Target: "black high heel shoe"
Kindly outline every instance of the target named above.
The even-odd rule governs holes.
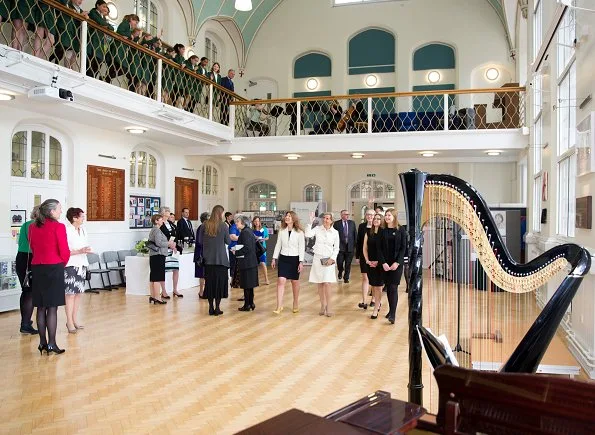
[[[367,304],[362,302],[363,303],[359,303],[358,306],[359,308],[363,308],[361,309],[367,310],[368,306]]]
[[[161,298],[162,296],[162,299],[170,299],[172,298],[168,295],[164,296],[162,294]]]
[[[175,297],[182,298],[185,296],[183,294],[175,293],[173,293],[174,298]]]
[[[253,312],[255,309],[255,304],[251,304],[250,307],[250,308]]]
[[[223,310],[222,312],[219,308],[216,308],[215,311],[215,315],[218,316],[223,314]]]
[[[209,309],[209,315],[212,316],[216,315],[216,311],[214,309],[210,308]]]
[[[60,349],[56,344],[52,345],[48,344],[47,347],[47,351],[48,355],[51,353],[61,354],[65,352],[65,349]]]
[[[251,306],[244,305],[244,306],[238,308],[238,311],[249,311],[251,310]]]
[[[38,347],[38,349],[40,353],[40,355],[42,355],[44,350],[47,352],[47,345],[41,345],[41,343]]]
[[[371,319],[375,319],[374,320],[378,318],[378,313],[375,315],[371,315]]]
[[[165,304],[168,302],[160,300],[152,297],[149,298],[149,303],[160,304]]]

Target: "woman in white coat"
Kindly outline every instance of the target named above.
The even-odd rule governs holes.
[[[332,316],[331,305],[331,283],[336,282],[336,261],[339,251],[340,240],[338,231],[333,226],[333,218],[331,213],[324,213],[322,216],[322,224],[313,228],[309,224],[306,230],[306,237],[316,237],[316,241],[313,247],[314,255],[313,262],[310,273],[309,282],[318,284],[318,291],[321,304],[320,315]],[[312,217],[312,224],[315,218]]]

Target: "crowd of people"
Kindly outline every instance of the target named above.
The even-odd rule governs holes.
[[[407,232],[398,224],[396,209],[390,208],[384,213],[370,209],[365,213],[365,220],[357,229],[347,210],[341,210],[341,219],[334,222],[332,213],[324,213],[304,227],[296,213],[290,210],[283,218],[271,262],[272,269],[277,270],[277,303],[273,314],[280,315],[284,309],[283,299],[286,283],[290,280],[293,294],[292,313],[299,313],[300,274],[304,271],[305,238],[315,238],[309,282],[317,285],[320,302],[320,316],[333,317],[332,284],[342,279],[349,284],[352,259],[358,257],[362,276],[362,302],[357,306],[367,310],[366,296],[371,289],[372,319],[377,319],[382,303],[383,286],[387,294],[389,309],[386,318],[394,324],[398,299],[397,289],[403,273],[403,263],[407,245]],[[266,242],[270,235],[257,216],[250,221],[246,216],[227,213],[221,205],[216,205],[210,213],[201,213],[199,227],[194,230],[188,207],[177,222],[169,207],[161,207],[158,214],[152,216],[153,227],[148,237],[150,276],[150,304],[165,305],[170,298],[165,285],[166,273],[172,273],[173,297],[183,298],[183,294],[178,291],[179,264],[177,255],[188,245],[194,245],[195,278],[199,278],[199,298],[208,300],[210,316],[222,316],[221,300],[229,297],[229,287],[243,288],[241,311],[255,311],[255,290],[259,285],[259,266],[268,285]],[[89,281],[87,254],[92,252],[84,225],[85,213],[81,208],[69,208],[66,213],[67,225],[59,222],[62,212],[62,205],[56,199],[49,199],[33,209],[30,220],[23,224],[19,239],[16,267],[22,289],[21,302],[21,333],[40,335],[39,351],[59,354],[65,352],[56,344],[57,312],[58,306],[65,306],[67,331],[73,334],[84,328],[77,319],[81,295],[85,290],[85,281]],[[32,326],[33,307],[37,308],[37,330]]]
[[[84,12],[81,0],[56,0],[81,18],[77,19],[51,6],[35,0],[2,0],[0,4],[0,23],[11,21],[12,29],[9,45],[21,51],[30,44],[34,56],[75,69],[80,68],[81,35],[80,24],[83,19],[95,24],[88,27],[86,70],[86,75],[108,82],[124,76],[129,90],[151,98],[156,98],[157,58],[166,59],[179,65],[183,70],[164,65],[162,76],[162,102],[193,112],[199,103],[207,104],[209,95],[207,84],[198,80],[189,80],[184,70],[192,71],[233,92],[235,88],[233,81],[236,72],[232,69],[227,70],[226,77],[222,77],[220,64],[214,61],[210,67],[208,57],[185,56],[186,46],[179,43],[171,47],[162,42],[163,28],[159,35],[152,35],[139,27],[140,19],[136,14],[125,15],[115,31],[119,35],[131,43],[127,44],[109,34],[114,30],[108,19],[109,9],[106,0],[97,0],[93,9]],[[222,123],[228,124],[230,95],[214,88],[213,101],[218,109]],[[147,50],[154,52],[156,56],[148,55]],[[32,33],[31,41],[28,31]]]

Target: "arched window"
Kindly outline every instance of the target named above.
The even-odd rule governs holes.
[[[158,175],[158,165],[156,156],[145,150],[132,151],[130,155],[130,175],[129,184],[131,188],[150,189],[157,189]]]
[[[319,185],[311,184],[304,187],[304,201],[307,202],[321,202],[322,200],[322,189]]]
[[[353,75],[373,73],[386,73],[395,71],[395,38],[392,33],[379,29],[368,29],[359,33],[350,39],[349,44],[349,75]]]
[[[205,39],[205,55],[209,60],[209,64],[211,64],[218,61],[218,48],[214,41],[211,38],[207,37]]]
[[[276,202],[277,194],[276,186],[263,182],[262,182],[252,184],[247,187],[246,201],[247,211],[277,211],[277,206]]]
[[[413,61],[414,81],[412,89],[414,91],[451,90],[456,88],[456,57],[454,48],[444,43],[430,43],[415,50],[413,54]],[[443,110],[443,98],[441,94],[439,97],[429,96],[419,96],[413,97],[412,104],[413,111],[426,112],[434,112]],[[454,104],[454,96],[449,94],[449,106]]]
[[[201,192],[203,195],[216,196],[219,194],[219,184],[218,186],[219,176],[218,171],[216,167],[208,164],[202,166],[202,175]]]
[[[370,179],[365,179],[353,185],[350,191],[350,200],[373,200],[377,201],[382,200],[395,200],[395,189],[392,184]]]
[[[135,0],[135,10],[140,19],[139,26],[149,33],[154,36],[158,36],[159,22],[159,10],[157,5],[154,1],[148,0]]]
[[[31,129],[17,132],[13,135],[12,142],[11,175],[15,177],[41,180],[62,181],[63,167],[62,146],[59,140],[46,131],[40,131]]]

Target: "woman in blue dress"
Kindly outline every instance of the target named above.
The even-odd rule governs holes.
[[[257,239],[262,241],[265,248],[265,252],[259,259],[259,263],[262,267],[264,274],[266,284],[269,285],[268,273],[267,268],[266,262],[267,258],[266,251],[266,242],[269,238],[269,233],[267,228],[262,226],[260,219],[257,215],[253,219],[252,224],[253,232]]]

